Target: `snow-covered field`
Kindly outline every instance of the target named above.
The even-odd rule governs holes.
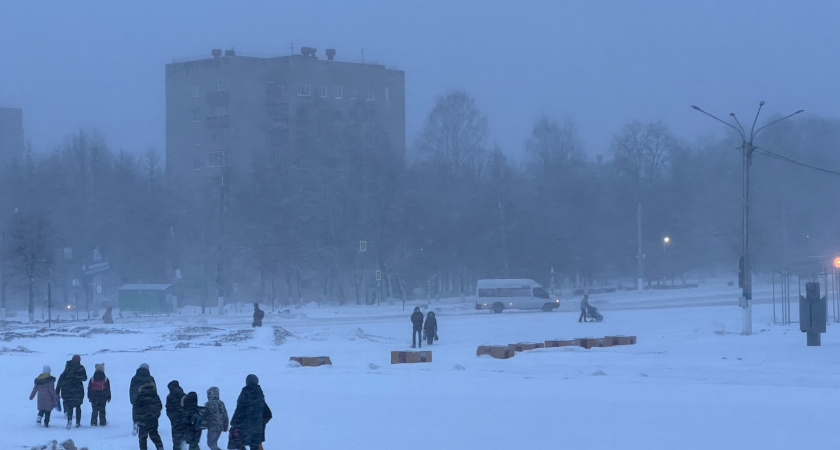
[[[840,336],[831,324],[819,347],[808,347],[797,325],[774,325],[768,289],[756,289],[753,336],[742,336],[736,288],[710,282],[695,289],[601,294],[590,297],[607,319],[601,323],[578,323],[577,298],[564,299],[561,309],[552,313],[507,311],[501,314],[473,310],[470,298],[433,301],[428,307],[437,312],[440,340],[432,346],[433,363],[390,365],[390,350],[410,350],[410,311],[422,301],[401,305],[325,307],[309,305],[286,312],[267,313],[263,327],[252,330],[248,305],[239,314],[203,315],[186,308],[180,315],[122,319],[109,326],[98,321],[64,322],[45,330],[42,325],[8,324],[1,329],[0,449],[26,448],[69,437],[92,450],[138,448],[133,436],[127,384],[140,363],[149,363],[163,401],[169,380],[178,379],[185,391],[196,390],[203,405],[208,387],[218,386],[231,415],[247,374],[257,374],[275,418],[268,424],[265,448],[358,449],[713,449],[840,448],[840,436],[835,429],[840,398]],[[105,362],[113,393],[106,427],[89,427],[90,403],[84,403],[82,428],[65,430],[56,412],[50,429],[37,426],[35,401],[27,400],[34,379],[46,363],[57,377],[72,354],[79,353],[90,376],[94,363]],[[530,350],[505,360],[475,355],[477,345],[528,342],[606,335],[636,335],[637,345],[588,349],[573,347]],[[289,363],[289,356],[330,356],[333,366],[301,367]],[[171,448],[169,422],[163,415],[159,428],[167,449]],[[292,333],[283,343],[275,339],[276,326]]]

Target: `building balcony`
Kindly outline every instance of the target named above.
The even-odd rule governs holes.
[[[230,98],[229,91],[226,90],[222,91],[218,91],[208,92],[206,95],[206,101],[208,105],[213,107],[220,106],[228,106],[230,102]]]
[[[206,123],[208,128],[230,128],[230,119],[229,115],[224,115],[222,116],[210,116],[206,118]]]

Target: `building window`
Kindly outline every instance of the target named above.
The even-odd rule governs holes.
[[[375,91],[372,89],[368,89],[366,99],[368,101],[375,101]]]
[[[193,109],[195,110],[192,110],[193,116],[193,120],[196,124],[197,123],[200,121],[199,118],[199,113],[197,109]]]
[[[207,154],[207,167],[221,167],[225,165],[225,152],[221,151],[216,152],[211,152]]]
[[[216,106],[214,109],[215,116],[219,117],[228,115],[228,111],[226,106]]]
[[[215,91],[218,92],[222,92],[224,89],[224,84],[221,82],[217,82],[215,86]]]
[[[389,87],[385,87],[384,94],[384,99],[385,101],[389,101],[390,99],[390,92]]]
[[[310,96],[311,94],[311,85],[309,84],[298,84],[298,95],[301,96]]]
[[[192,90],[192,94],[194,98],[199,98],[200,96],[200,87],[196,85],[197,86],[193,86]]]
[[[358,98],[357,93],[358,93],[356,88],[352,88],[351,90],[350,99],[356,99]]]
[[[335,99],[342,99],[343,97],[343,86],[334,86],[334,93]]]
[[[328,86],[324,85],[321,85],[319,89],[319,95],[320,97],[325,98],[328,96]]]

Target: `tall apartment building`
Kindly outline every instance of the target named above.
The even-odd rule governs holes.
[[[22,110],[17,108],[6,108],[0,107],[0,167],[4,167],[16,159],[22,161],[25,150],[22,115]]]
[[[389,158],[402,168],[405,160],[405,80],[403,71],[390,69],[380,64],[343,62],[334,59],[335,50],[326,50],[326,59],[317,58],[315,49],[304,47],[299,55],[263,58],[237,55],[233,50],[212,50],[209,58],[166,64],[166,165],[167,181],[174,189],[200,186],[203,180],[214,179],[229,171],[247,174],[254,166],[273,167],[280,171],[320,164],[342,164],[342,154],[363,151]]]

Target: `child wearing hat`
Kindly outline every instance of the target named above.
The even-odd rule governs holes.
[[[29,398],[30,400],[34,399],[37,393],[37,405],[38,411],[37,424],[42,423],[42,418],[45,427],[49,426],[50,417],[51,411],[55,406],[59,404],[59,398],[55,390],[55,386],[56,378],[50,375],[51,368],[47,365],[42,368],[42,372],[34,381],[34,385]]]

